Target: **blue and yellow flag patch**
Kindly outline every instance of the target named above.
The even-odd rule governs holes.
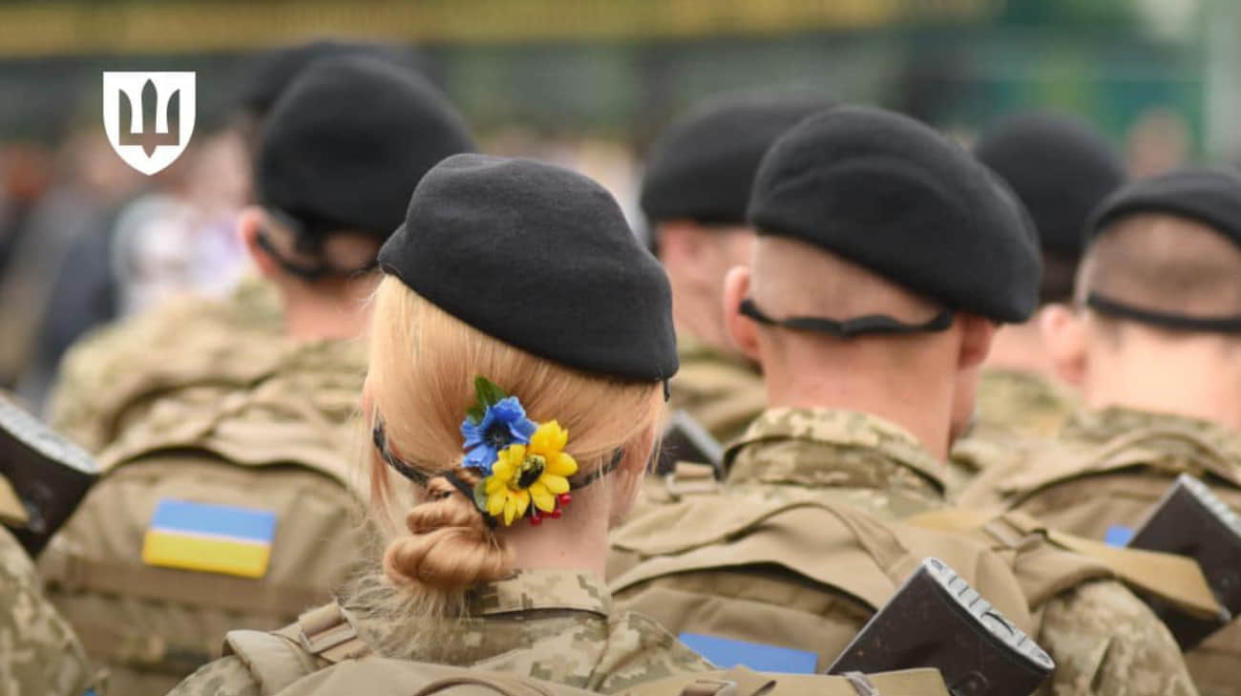
[[[239,576],[249,578],[262,578],[267,571],[276,524],[275,512],[224,505],[199,503],[172,499],[164,499],[159,501],[144,538],[142,560],[147,565]]]

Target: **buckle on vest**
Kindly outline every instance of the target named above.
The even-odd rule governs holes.
[[[687,686],[682,692],[680,696],[738,696],[737,682],[725,680],[700,679]]]
[[[299,641],[306,650],[315,655],[320,655],[336,647],[353,640],[357,637],[357,632],[338,605],[334,603],[307,612],[298,617],[298,623],[300,631]]]

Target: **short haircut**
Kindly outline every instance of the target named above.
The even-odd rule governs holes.
[[[1091,292],[1144,310],[1198,317],[1222,317],[1241,316],[1241,247],[1216,230],[1200,222],[1164,213],[1140,213],[1118,219],[1102,231],[1088,249],[1079,272],[1075,299],[1082,304]]]

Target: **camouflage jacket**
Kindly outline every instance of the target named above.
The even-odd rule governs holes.
[[[1020,435],[1050,436],[1056,433],[1077,408],[1079,399],[1069,387],[1041,374],[1026,371],[991,368],[982,370],[977,395],[978,428],[1000,428]]]
[[[1064,531],[1100,540],[1113,533],[1125,533],[1140,524],[1180,473],[1189,473],[1207,481],[1215,493],[1235,509],[1241,508],[1241,436],[1212,423],[1181,416],[1114,407],[1076,413],[1065,426],[1057,442],[1012,442],[992,450],[1000,463],[989,467],[961,496],[962,503],[1018,510],[1031,514]],[[1235,694],[1235,668],[1241,658],[1241,622],[1233,622],[1184,656],[1202,694]]]
[[[762,377],[755,366],[745,359],[718,351],[688,336],[680,335],[678,341],[679,370],[671,385],[670,410],[684,410],[721,442],[728,442],[740,434],[765,407],[766,395]]]
[[[843,410],[774,408],[766,410],[728,450],[725,456],[728,487],[739,492],[803,496],[810,491],[821,497],[858,506],[882,518],[897,519],[942,507],[945,489],[944,465],[923,449],[915,437],[897,425],[868,414]]]
[[[945,506],[943,466],[910,434],[898,426],[867,414],[840,410],[779,408],[767,410],[729,450],[726,486],[738,489],[763,487],[775,495],[806,495],[808,490],[826,500],[847,501],[877,516],[898,519]],[[1053,694],[1196,694],[1177,645],[1149,608],[1122,585],[1112,580],[1091,580],[1054,595],[1041,606],[1031,607],[1038,619],[1037,640],[1059,664],[1046,690]]]
[[[184,398],[210,405],[218,396],[218,388],[246,387],[272,368],[275,347],[282,343],[283,318],[274,289],[262,280],[244,280],[225,302],[196,297],[178,298],[151,312],[132,317],[92,332],[75,344],[63,358],[49,405],[53,427],[91,452],[99,452],[112,442],[128,423],[141,417],[152,399],[173,390],[181,390]]]
[[[0,529],[0,601],[6,609],[0,617],[0,696],[81,696],[88,693],[104,694],[99,676],[91,666],[82,647],[71,628],[43,595],[33,565],[18,541],[6,531]]]
[[[389,658],[472,667],[496,672],[520,674],[601,693],[615,693],[638,684],[681,674],[708,671],[714,667],[648,618],[633,613],[613,611],[611,595],[592,575],[566,570],[519,570],[511,578],[476,588],[468,595],[466,617],[444,622],[441,629],[430,628],[426,620],[407,614],[404,621],[394,620],[390,603],[381,597],[399,592],[377,579],[343,603],[360,638],[378,655]],[[169,696],[258,696],[261,692],[251,670],[235,655],[208,664],[179,685]],[[373,611],[366,607],[387,607],[388,611]]]

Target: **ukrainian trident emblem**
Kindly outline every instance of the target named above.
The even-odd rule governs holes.
[[[196,72],[103,72],[103,118],[106,135],[115,152],[129,165],[143,174],[152,175],[172,164],[187,147],[195,125],[196,107]]]

